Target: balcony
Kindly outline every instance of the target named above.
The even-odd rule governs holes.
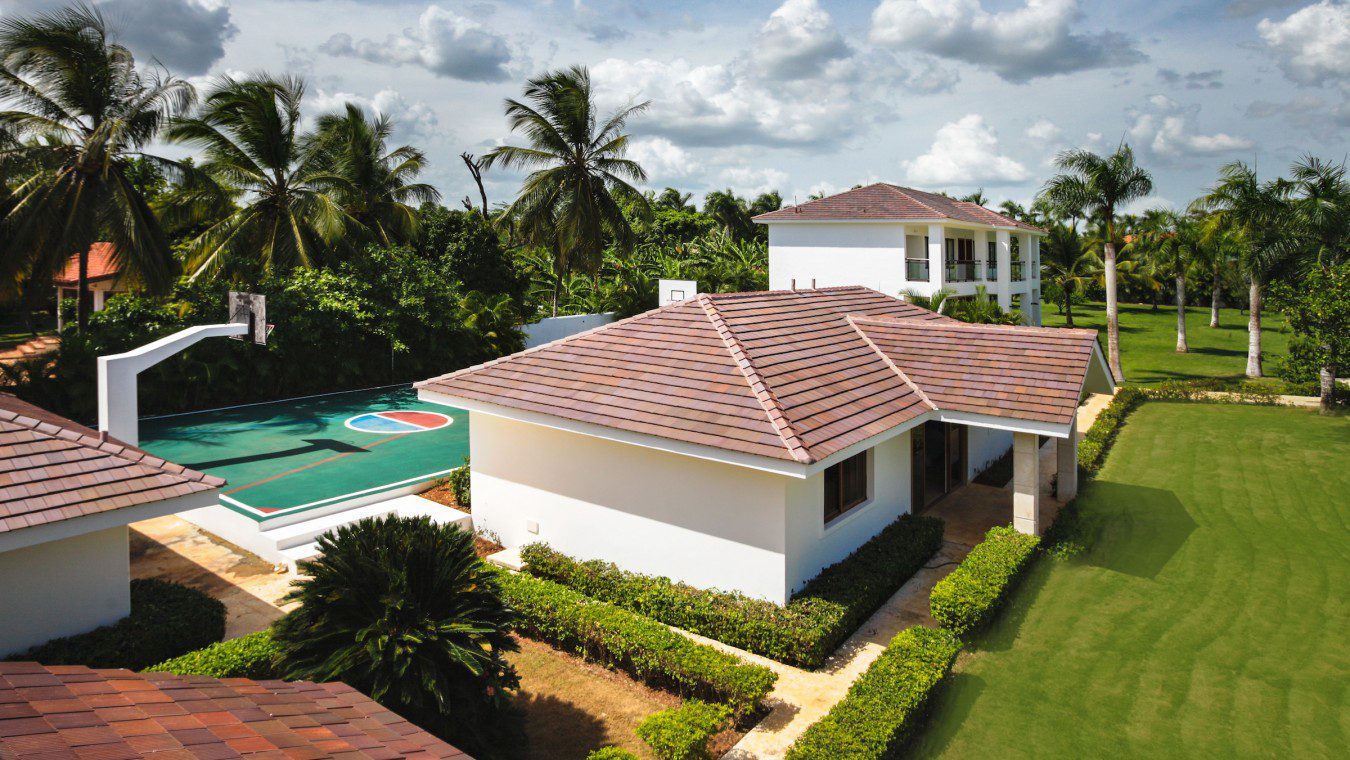
[[[983,279],[987,281],[996,281],[998,277],[998,268],[996,258],[991,258],[987,261]]]
[[[1011,261],[1011,281],[1023,281],[1025,278],[1024,267],[1024,263],[1020,261]]]
[[[906,259],[906,280],[912,282],[926,282],[930,280],[929,260],[925,259]]]
[[[945,282],[972,282],[980,279],[980,266],[979,262],[968,260],[947,262],[945,269]]]

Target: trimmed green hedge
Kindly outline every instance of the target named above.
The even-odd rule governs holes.
[[[941,547],[943,524],[940,519],[906,515],[898,519],[844,560],[825,569],[784,607],[736,593],[700,589],[668,579],[624,571],[609,563],[597,561],[580,562],[543,544],[532,544],[521,549],[527,572],[664,623],[785,663],[810,668],[817,667]]]
[[[635,731],[652,749],[655,755],[662,760],[708,760],[710,756],[708,745],[710,739],[726,726],[731,716],[731,710],[726,706],[690,700],[679,707],[655,713],[646,718]]]
[[[595,750],[591,752],[586,756],[586,760],[639,760],[638,756],[631,752],[619,747],[611,746]]]
[[[1078,458],[1080,470],[1089,477],[1095,475],[1102,465],[1106,453],[1116,436],[1120,426],[1129,414],[1148,398],[1148,392],[1134,387],[1125,387],[1118,390],[1111,402],[1103,409],[1078,445]]]
[[[877,660],[851,686],[845,698],[834,706],[826,716],[808,728],[787,752],[787,760],[867,760],[892,756],[915,729],[924,715],[934,689],[947,676],[960,649],[960,641],[948,631],[916,626],[898,633]]]
[[[1006,598],[1020,572],[1033,557],[1040,542],[1039,537],[1018,532],[1008,525],[989,529],[984,540],[974,547],[957,569],[936,584],[930,595],[930,610],[934,619],[957,636],[964,636],[986,623]]]
[[[6,657],[11,661],[36,661],[46,665],[83,665],[93,668],[127,668],[140,671],[150,665],[205,646],[223,638],[225,623],[225,605],[202,592],[178,584],[152,579],[130,580],[131,614],[119,621],[82,634],[55,639],[22,653]]]
[[[738,717],[754,709],[771,690],[778,676],[766,667],[748,664],[731,655],[695,642],[657,622],[584,595],[553,582],[521,574],[500,573],[499,580],[504,600],[521,616],[516,626],[521,632],[627,672],[639,679],[676,690],[680,694],[726,703]]]
[[[255,679],[271,679],[280,677],[276,663],[278,648],[269,629],[213,644],[205,648],[197,650],[147,668],[148,671],[170,673],[178,675],[196,675],[220,678],[240,677]]]

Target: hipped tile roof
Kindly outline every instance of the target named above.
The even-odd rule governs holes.
[[[761,214],[753,218],[755,222],[857,220],[893,221],[948,220],[997,227],[1008,227],[1043,232],[1040,228],[1016,220],[973,203],[919,190],[883,183],[875,183],[823,198]]]
[[[936,409],[973,411],[1011,418],[1067,424],[1072,418],[1096,338],[1094,331],[967,325],[865,287],[843,287],[814,290],[703,295],[481,365],[418,383],[416,387],[454,397],[749,454],[810,463]]]
[[[128,446],[8,394],[0,393],[0,533],[182,496],[218,488],[224,484],[224,480],[182,467]]]
[[[88,283],[113,278],[121,274],[123,265],[117,260],[115,245],[108,242],[93,243],[88,252],[86,274]],[[61,272],[53,278],[53,283],[58,285],[73,286],[78,285],[79,265],[79,254],[73,254],[67,261]]]
[[[0,663],[0,757],[36,760],[40,758],[290,758],[471,759],[466,755],[344,684],[224,679],[112,670],[94,670],[81,666],[45,666],[29,662]]]

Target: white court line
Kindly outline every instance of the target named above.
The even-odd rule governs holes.
[[[279,399],[269,401],[253,402],[244,404],[153,416],[140,417],[139,420],[156,420],[183,416],[263,405],[302,400],[367,391],[381,390],[405,386],[411,388],[412,382],[398,383],[382,386],[355,389]]]
[[[263,512],[257,508],[225,495],[220,496],[221,500],[249,510],[267,518],[298,510],[344,500],[363,495],[442,476],[450,473],[460,468],[456,467],[450,469],[412,477],[407,479],[336,496],[271,512]]]

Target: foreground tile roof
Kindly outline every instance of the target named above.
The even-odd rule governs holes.
[[[417,387],[454,397],[738,452],[809,463],[938,408],[1065,424],[1072,418],[1095,342],[1095,331],[967,325],[862,286],[812,290],[703,295],[475,367],[419,383]]]
[[[345,684],[224,679],[112,670],[94,670],[81,666],[43,666],[32,662],[0,663],[0,758],[232,758],[236,757],[317,758],[470,758]]]
[[[92,282],[115,277],[122,273],[122,264],[116,260],[116,248],[112,243],[101,242],[91,245],[87,261],[87,281]],[[78,253],[68,259],[62,271],[53,277],[53,283],[58,285],[73,286],[78,285],[79,260]]]
[[[765,213],[754,217],[755,222],[852,220],[900,221],[911,220],[949,220],[999,227],[1010,227],[1035,231],[1044,231],[1039,228],[1016,220],[973,203],[954,199],[941,195],[885,183],[875,183],[823,198]]]
[[[224,481],[154,457],[139,449],[128,446],[8,394],[0,393],[0,533],[177,497],[218,488]]]

